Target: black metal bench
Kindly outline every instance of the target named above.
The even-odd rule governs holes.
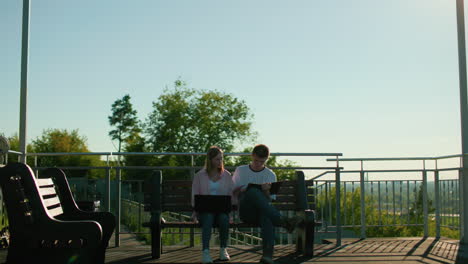
[[[0,169],[0,185],[7,211],[9,222],[10,240],[7,258],[7,263],[104,263],[105,252],[109,239],[115,228],[115,217],[110,212],[86,212],[78,209],[71,192],[65,175],[62,170],[55,168],[48,169],[40,173],[41,177],[36,179],[33,172],[29,166],[21,163],[11,163]]]
[[[159,258],[162,253],[162,230],[165,228],[199,228],[200,224],[193,222],[173,222],[165,221],[162,216],[162,212],[192,213],[191,198],[191,192],[192,182],[188,180],[170,180],[164,181],[160,171],[155,171],[151,179],[145,183],[145,210],[151,212],[151,220],[143,225],[150,228],[151,232],[151,238],[152,258]],[[313,249],[315,222],[315,217],[313,209],[313,196],[312,181],[305,181],[304,175],[302,171],[296,171],[296,180],[286,181],[282,184],[276,200],[273,204],[278,210],[285,211],[294,211],[299,215],[304,218],[305,222],[300,229],[296,229],[296,245],[297,251],[307,256],[313,256]],[[230,228],[240,228],[257,227],[257,226],[245,223],[236,223],[230,223]]]

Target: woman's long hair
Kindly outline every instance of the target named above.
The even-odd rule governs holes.
[[[216,146],[211,146],[213,147],[210,147],[207,153],[205,163],[205,168],[207,172],[209,172],[213,169],[211,160],[216,157],[219,154],[223,155],[223,153],[222,149]],[[220,172],[224,171],[224,162],[223,163],[222,161],[220,169],[219,167],[218,170]]]

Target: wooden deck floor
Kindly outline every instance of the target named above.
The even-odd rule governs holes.
[[[468,251],[455,240],[427,238],[384,238],[386,239],[343,240],[342,246],[337,247],[333,244],[327,244],[315,245],[315,254],[313,258],[304,257],[295,253],[294,245],[275,246],[275,261],[280,264],[309,263],[343,264],[348,263],[397,263],[401,264],[418,263],[468,263]],[[193,263],[200,263],[201,247],[187,247],[167,246],[163,248],[163,253],[160,259],[151,259],[150,248],[146,245],[142,245],[130,235],[123,235],[121,239],[121,247],[110,247],[107,252],[106,263],[112,264],[155,263],[174,263],[178,264]],[[258,263],[261,256],[261,247],[230,246],[228,250],[231,256],[231,261],[226,263]],[[215,262],[219,253],[218,248],[212,248],[211,254]]]
[[[458,241],[443,239],[437,240],[433,238],[384,238],[386,239],[343,240],[342,246],[337,247],[333,244],[327,244],[315,245],[315,256],[311,258],[296,254],[293,245],[275,246],[275,261],[279,264],[303,264],[312,263],[335,264],[354,263],[365,264],[376,263],[413,264],[427,263],[439,264],[468,263],[468,249],[464,246],[459,246]],[[135,240],[132,235],[124,234],[121,238],[121,247],[110,247],[107,251],[106,264],[129,264],[152,263],[173,263],[177,264],[200,263],[201,247],[188,247],[166,246],[160,259],[151,259],[150,247]],[[257,247],[235,246],[230,246],[228,250],[231,256],[231,261],[227,262],[215,261],[219,253],[217,247],[211,250],[212,256],[216,263],[238,263],[249,264],[258,263],[261,256],[261,248]],[[6,258],[6,250],[0,250],[0,263],[4,263]]]

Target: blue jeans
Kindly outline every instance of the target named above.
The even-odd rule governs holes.
[[[272,206],[269,200],[262,191],[257,188],[250,188],[241,195],[239,203],[239,213],[240,219],[244,222],[252,224],[258,224],[261,228],[261,232],[263,248],[263,254],[267,256],[272,257],[275,240],[275,225],[280,225],[281,215],[276,208]]]
[[[199,213],[199,220],[202,226],[202,241],[203,249],[209,249],[209,243],[210,241],[212,228],[216,222],[219,228],[220,238],[220,247],[226,247],[229,234],[229,216],[224,213],[215,214],[211,213]]]

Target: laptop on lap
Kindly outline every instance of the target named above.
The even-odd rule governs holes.
[[[197,212],[221,213],[225,213],[229,214],[232,208],[231,200],[231,196],[225,195],[194,195],[194,210]]]

